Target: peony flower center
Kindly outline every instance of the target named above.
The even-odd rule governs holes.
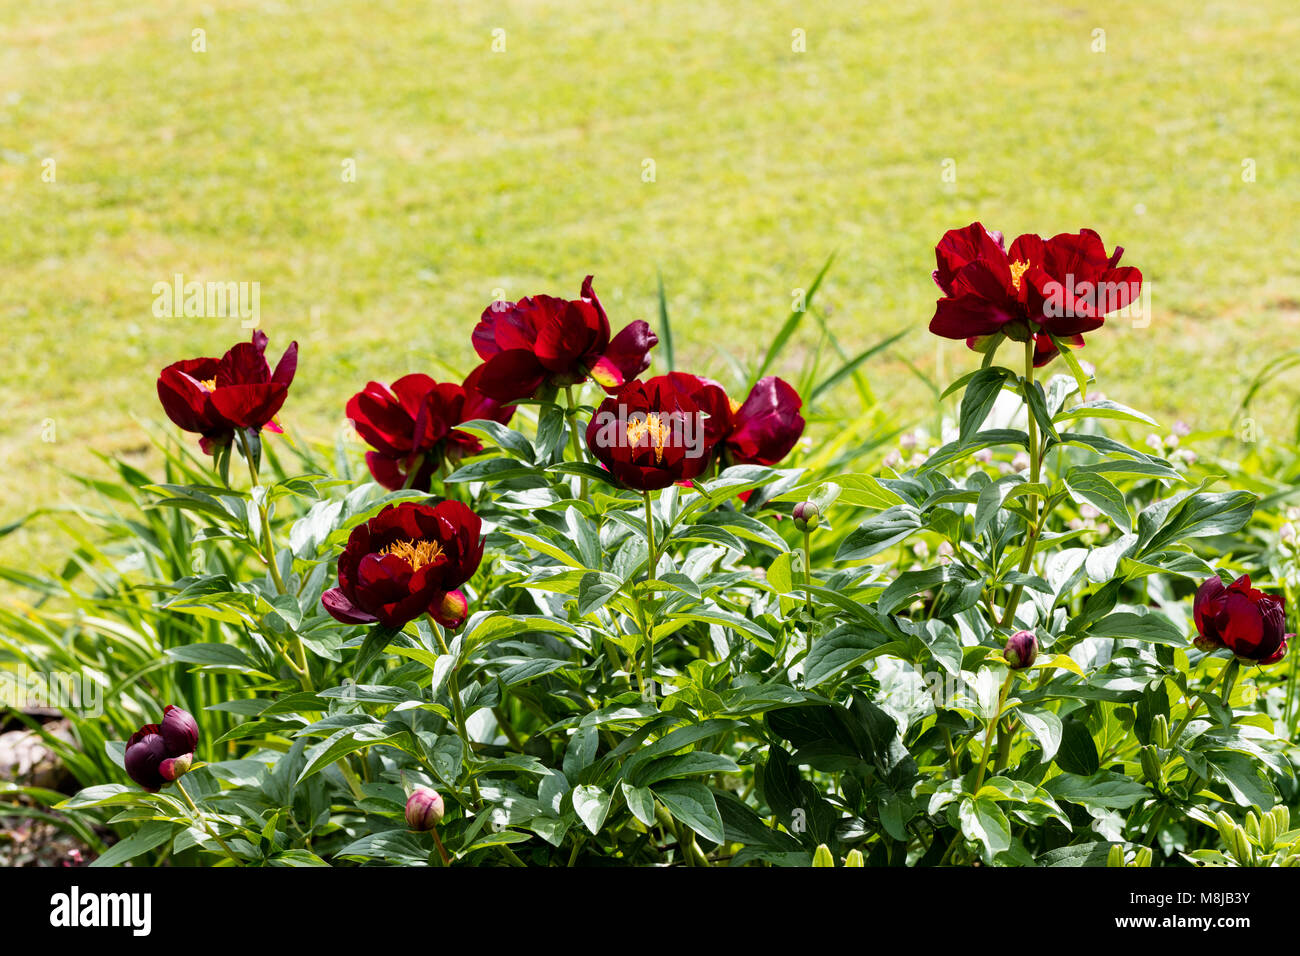
[[[200,385],[201,385],[210,392],[215,390],[216,386],[215,378],[211,379],[203,380],[198,380]]]
[[[1012,285],[1018,292],[1021,288],[1023,275],[1030,267],[1029,261],[1016,260],[1009,265],[1011,275]]]
[[[656,464],[662,464],[665,442],[670,430],[659,413],[647,413],[644,418],[637,418],[630,421],[627,426],[627,432],[629,443],[634,447],[639,446],[644,438],[648,435],[650,443],[653,448]]]
[[[407,562],[413,571],[417,571],[422,567],[437,562],[443,555],[443,550],[437,542],[422,539],[417,541],[399,540],[381,549],[380,554],[385,555],[393,555]]]

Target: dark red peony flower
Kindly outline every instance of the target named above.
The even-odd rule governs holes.
[[[124,767],[132,780],[149,792],[157,792],[167,783],[176,780],[190,769],[198,739],[198,727],[192,715],[173,705],[165,707],[162,725],[148,724],[137,731],[128,739],[124,757]]]
[[[638,320],[630,324],[611,340],[609,320],[592,287],[592,276],[585,278],[579,300],[567,300],[545,295],[525,298],[516,303],[495,302],[485,310],[471,337],[476,351],[484,361],[480,388],[490,397],[502,403],[533,396],[544,384],[563,386],[580,383],[589,376],[611,393],[642,373],[650,365],[649,351],[659,341],[646,322]]]
[[[1295,635],[1286,633],[1286,619],[1284,601],[1253,588],[1247,574],[1225,587],[1218,575],[1206,580],[1199,588],[1194,601],[1194,619],[1199,635],[1194,643],[1206,652],[1227,647],[1237,658],[1265,665],[1280,661],[1287,652],[1288,640]]]
[[[1042,332],[1083,345],[1082,334],[1102,327],[1105,315],[1128,305],[1139,295],[1143,275],[1134,267],[1117,267],[1123,251],[1119,246],[1108,256],[1099,235],[1090,229],[1060,234],[1046,240],[1031,234],[1019,236],[1006,251],[1001,233],[989,233],[978,221],[965,228],[947,232],[936,247],[937,267],[932,276],[945,295],[938,302],[929,331],[946,338],[965,339],[972,349],[981,349],[985,337],[1001,333],[1020,342],[1035,334],[1035,365],[1047,364],[1058,350]]]
[[[323,594],[322,605],[339,621],[352,624],[378,623],[397,630],[426,612],[446,628],[458,628],[468,613],[468,601],[459,588],[475,574],[483,555],[484,543],[479,516],[461,502],[445,501],[433,506],[406,502],[387,506],[369,521],[354,528],[338,561],[339,585]]]
[[[680,376],[666,375],[629,383],[618,395],[607,398],[596,410],[587,428],[586,441],[593,454],[611,473],[618,482],[634,490],[646,492],[698,477],[707,468],[715,451],[717,429],[710,430],[708,414]]]
[[[238,343],[221,358],[199,358],[180,361],[166,367],[160,374],[157,384],[159,398],[168,417],[181,429],[200,434],[200,443],[205,453],[212,454],[215,447],[230,444],[237,429],[281,431],[272,420],[283,404],[296,371],[298,348],[296,341],[288,347],[272,373],[265,357],[267,335],[261,330],[254,332],[251,343]]]
[[[508,424],[515,410],[488,397],[478,388],[484,366],[480,366],[460,385],[436,382],[424,373],[404,376],[388,387],[373,381],[348,401],[346,411],[360,437],[375,449],[365,456],[373,479],[390,490],[409,488],[428,491],[434,474],[446,460],[453,465],[462,457],[483,451],[478,438],[453,426],[482,418]]]
[[[708,416],[704,429],[709,444],[715,446],[727,465],[746,464],[775,465],[790,452],[803,432],[805,421],[799,413],[802,403],[795,389],[780,378],[769,376],[757,382],[743,403],[738,405],[731,400],[721,385],[711,380],[684,373],[673,372],[666,377],[691,396]]]

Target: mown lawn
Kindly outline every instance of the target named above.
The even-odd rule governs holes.
[[[544,291],[573,295],[588,271],[617,324],[656,314],[656,272],[668,287],[679,359],[722,373],[722,350],[752,361],[829,254],[839,254],[818,301],[847,348],[856,350],[902,327],[914,330],[870,370],[876,392],[905,419],[925,414],[926,390],[902,360],[947,379],[973,361],[957,342],[940,347],[923,331],[933,309],[932,245],[946,228],[978,219],[1009,234],[1095,228],[1146,273],[1155,312],[1148,327],[1116,322],[1087,346],[1107,394],[1206,431],[1226,428],[1245,379],[1300,331],[1300,150],[1296,149],[1300,8],[1288,0],[1237,3],[965,4],[503,2],[125,2],[0,0],[0,306],[6,346],[0,382],[0,521],[79,493],[60,471],[99,468],[89,450],[143,456],[146,443],[132,415],[156,419],[155,372],[176,357],[217,353],[245,333],[236,319],[154,318],[152,285],[172,278],[260,282],[262,322],[275,355],[294,337],[303,347],[299,377],[282,417],[302,434],[328,439],[340,425],[344,400],[369,378],[470,367],[469,329],[499,289],[509,298]],[[0,560],[31,555],[43,532],[26,530],[0,541]],[[1290,400],[1271,397],[1261,418],[1276,433],[1284,428]],[[206,30],[206,53],[191,52],[193,29]],[[792,51],[793,30],[805,30],[807,52]],[[56,182],[42,182],[44,159],[55,159]],[[493,30],[505,29],[506,51],[492,52]],[[356,160],[356,182],[342,181],[345,159]],[[1242,181],[1244,159],[1254,160],[1255,182]],[[1105,52],[1093,52],[1095,29],[1105,30]],[[654,159],[654,182],[643,182],[644,160]]]

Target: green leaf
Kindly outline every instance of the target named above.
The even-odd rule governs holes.
[[[666,295],[663,281],[662,272],[657,272],[660,337],[662,341],[667,373],[671,373],[676,368],[673,336],[670,322]]]
[[[763,377],[784,348],[805,317],[815,294],[836,257],[832,254],[827,260],[804,296],[803,303],[804,309],[794,309],[774,338],[765,355],[749,383],[749,391]]]
[[[633,814],[643,825],[650,827],[655,824],[655,805],[653,792],[649,788],[635,787],[624,781],[621,785],[629,808]]]
[[[1122,611],[1107,615],[1096,622],[1088,629],[1088,634],[1093,637],[1130,639],[1173,646],[1185,646],[1189,643],[1182,631],[1160,612],[1144,608],[1133,611]]]
[[[942,566],[928,569],[903,572],[885,589],[878,599],[877,606],[880,614],[890,614],[918,593],[940,586],[948,581],[950,573],[948,567]]]
[[[607,572],[591,571],[583,575],[579,584],[578,601],[578,613],[583,616],[591,613],[603,606],[621,589],[623,582],[618,576]]]
[[[1019,473],[1000,477],[984,486],[978,497],[974,518],[974,533],[980,535],[997,514],[1010,491],[1018,485],[1025,483],[1025,478]]]
[[[851,626],[845,626],[815,640],[804,662],[804,684],[809,687],[817,687],[829,679],[846,673],[853,668],[876,656],[901,649],[901,644],[889,642],[885,635]]]
[[[858,560],[870,557],[903,540],[923,526],[919,512],[911,505],[899,505],[888,509],[863,522],[858,528],[848,534],[837,550],[836,561]]]
[[[652,790],[671,815],[711,842],[721,844],[725,842],[725,833],[721,817],[713,794],[707,786],[696,781],[671,780],[655,785]]]
[[[1257,499],[1252,493],[1243,491],[1220,493],[1203,493],[1188,495],[1166,513],[1157,530],[1140,522],[1139,539],[1144,542],[1140,553],[1145,554],[1160,550],[1169,544],[1190,537],[1202,537],[1235,532],[1241,529],[1253,513]],[[1158,515],[1154,505],[1143,512],[1144,517],[1148,512]]]
[[[806,400],[809,405],[822,394],[832,388],[845,378],[853,374],[860,365],[889,346],[908,333],[910,329],[904,329],[870,347],[847,361],[838,369],[827,377],[810,391]]]
[[[1145,414],[1108,399],[1098,399],[1090,402],[1084,402],[1059,412],[1056,416],[1057,421],[1068,421],[1087,418],[1104,418],[1131,421],[1156,426],[1157,422]]]
[[[611,803],[611,795],[597,787],[592,785],[580,785],[573,790],[572,795],[574,810],[587,828],[593,835],[598,833],[603,825]]]
[[[1044,762],[1052,760],[1059,750],[1063,735],[1063,722],[1055,712],[1021,707],[1016,712],[1022,722],[1038,741],[1041,748]]]
[[[961,401],[959,417],[959,440],[963,442],[978,432],[1001,392],[1005,382],[1011,372],[1000,365],[979,370],[971,377]]]
[[[138,830],[114,845],[89,865],[93,867],[106,867],[117,866],[161,845],[171,839],[177,828],[173,821],[147,821]]]
[[[477,419],[456,425],[457,429],[485,438],[517,459],[530,464],[534,461],[534,451],[531,443],[523,434],[500,423],[492,420]]]
[[[990,862],[1000,853],[1010,848],[1011,834],[1009,821],[997,803],[989,796],[974,797],[965,795],[958,808],[962,833],[968,839],[982,844],[984,859]]]
[[[1046,781],[1044,787],[1054,798],[1087,806],[1115,809],[1126,809],[1148,798],[1151,794],[1145,787],[1128,777],[1109,771],[1102,771],[1091,776],[1083,776],[1072,773],[1063,773]]]
[[[1078,385],[1080,395],[1086,398],[1087,385],[1089,377],[1082,367],[1070,346],[1063,340],[1055,336],[1051,336],[1051,340],[1058,348],[1062,357]]]
[[[1132,521],[1123,494],[1114,484],[1098,473],[1072,469],[1066,473],[1064,480],[1076,501],[1081,500],[1091,504],[1108,517],[1125,533],[1132,531]]]
[[[1099,770],[1100,761],[1096,745],[1090,731],[1082,721],[1070,718],[1062,722],[1060,746],[1055,759],[1058,766],[1067,772],[1084,776],[1090,776]]]

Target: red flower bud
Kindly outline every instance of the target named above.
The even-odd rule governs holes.
[[[412,792],[405,805],[405,818],[408,826],[417,831],[428,831],[434,829],[444,816],[445,810],[443,799],[436,791],[421,787]]]
[[[1033,664],[1038,654],[1038,642],[1035,634],[1031,631],[1023,630],[1016,632],[1008,638],[1004,650],[1004,657],[1014,671],[1026,668]]]
[[[199,735],[197,723],[192,715],[180,708],[173,705],[167,705],[164,710],[164,716],[160,726],[160,732],[166,744],[169,756],[177,756],[183,754],[192,754],[197,746]]]
[[[1247,574],[1225,587],[1217,575],[1205,581],[1199,588],[1194,601],[1193,613],[1198,636],[1194,641],[1195,646],[1208,652],[1225,647],[1240,659],[1261,664],[1275,663],[1285,657],[1289,638],[1295,635],[1286,633],[1285,607],[1282,600],[1252,587]]]
[[[796,504],[792,510],[793,523],[798,531],[809,531],[814,530],[820,525],[820,512],[816,504],[810,501],[805,501]]]
[[[186,754],[178,757],[164,759],[159,765],[160,774],[166,781],[174,781],[189,771],[193,761],[193,754]]]
[[[124,766],[131,779],[149,792],[157,792],[168,782],[174,781],[189,770],[198,741],[198,726],[191,714],[173,705],[167,705],[162,724],[148,724],[136,731],[127,741],[124,758]]]

